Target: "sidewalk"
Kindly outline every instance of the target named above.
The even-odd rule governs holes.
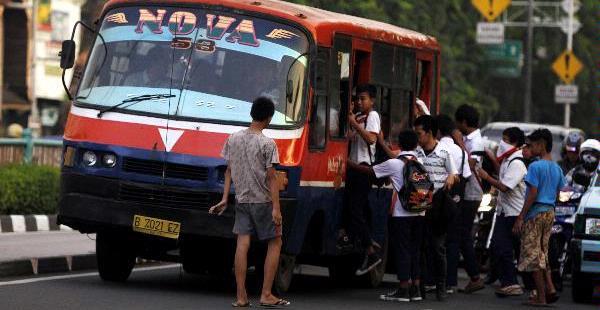
[[[42,273],[63,272],[96,268],[95,247],[94,235],[87,235],[74,231],[52,231],[50,232],[6,233],[0,234],[0,277],[17,276],[23,276]]]

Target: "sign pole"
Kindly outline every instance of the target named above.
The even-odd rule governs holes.
[[[529,0],[528,12],[527,31],[527,46],[526,50],[525,83],[524,106],[524,122],[531,122],[531,104],[532,98],[531,94],[532,90],[532,64],[533,44],[534,20],[533,22],[534,8],[534,0]]]
[[[567,49],[570,53],[573,48],[573,36],[574,10],[574,4],[575,0],[569,0],[568,22],[567,45]],[[564,120],[564,127],[570,128],[571,103],[565,103]]]

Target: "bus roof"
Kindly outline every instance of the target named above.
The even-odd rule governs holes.
[[[332,42],[332,32],[347,34],[356,37],[419,49],[435,51],[439,51],[440,48],[436,38],[413,31],[381,22],[353,16],[331,12],[316,8],[277,0],[169,0],[144,0],[111,0],[105,6],[105,10],[124,4],[133,5],[163,4],[171,6],[176,5],[185,5],[204,4],[248,11],[253,11],[293,21],[301,25],[311,32],[320,45],[331,46]]]

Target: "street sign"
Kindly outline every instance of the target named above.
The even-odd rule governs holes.
[[[503,44],[497,44],[485,45],[484,52],[486,65],[490,70],[490,74],[495,77],[506,78],[517,78],[521,76],[521,70],[523,66],[523,45],[521,41],[517,40],[505,40]]]
[[[477,44],[500,44],[504,42],[504,34],[505,26],[501,23],[494,23],[480,22],[477,24],[476,39]]]
[[[561,4],[562,9],[567,13],[571,13],[570,12],[571,7],[569,2],[574,1],[573,6],[573,13],[576,13],[581,7],[581,2],[578,0],[563,0]]]
[[[472,5],[490,22],[494,21],[497,17],[509,7],[511,3],[511,0],[471,0]]]
[[[574,85],[556,85],[555,90],[555,102],[561,104],[570,104],[577,103],[578,99],[578,86]]]
[[[580,72],[583,68],[583,65],[580,60],[576,57],[572,51],[564,51],[555,61],[551,67],[561,80],[567,84],[570,84]]]
[[[567,17],[562,17],[559,23],[561,30],[566,34],[568,35],[569,33],[569,18]],[[573,21],[573,34],[577,33],[580,29],[582,25],[580,21],[576,18],[574,16]]]

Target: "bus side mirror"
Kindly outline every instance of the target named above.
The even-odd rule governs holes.
[[[60,67],[63,69],[69,69],[73,67],[75,58],[76,44],[74,40],[66,40],[62,42],[62,49],[59,53],[60,59]]]

